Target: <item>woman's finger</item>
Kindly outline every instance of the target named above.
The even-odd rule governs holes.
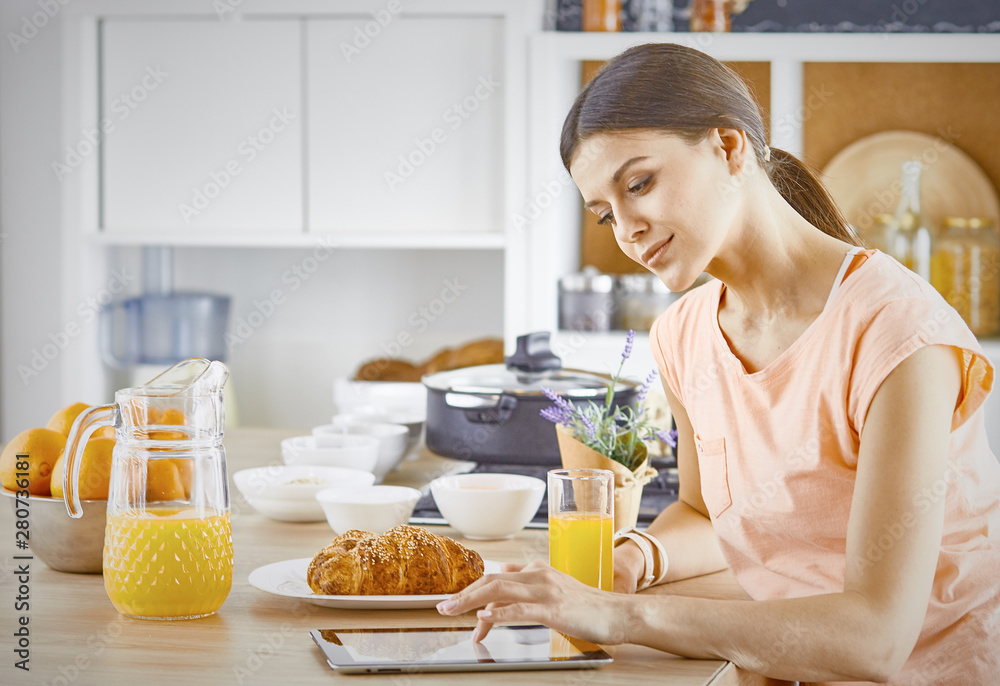
[[[478,608],[482,608],[491,603],[504,604],[530,598],[533,589],[529,584],[529,579],[523,579],[524,572],[514,572],[491,575],[484,577],[457,594],[437,605],[438,612],[445,615],[456,615]]]

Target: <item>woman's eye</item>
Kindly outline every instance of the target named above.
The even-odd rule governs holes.
[[[636,194],[642,192],[646,188],[650,181],[651,177],[646,177],[632,185],[628,187],[628,191],[633,194]]]
[[[597,224],[604,226],[608,226],[612,225],[614,221],[612,212],[607,213],[599,218]]]

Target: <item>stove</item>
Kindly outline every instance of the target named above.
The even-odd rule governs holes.
[[[650,463],[658,472],[657,476],[644,486],[640,503],[637,525],[643,528],[653,521],[665,507],[678,499],[678,478],[675,458],[670,458],[651,458]],[[521,474],[535,477],[545,481],[547,472],[556,467],[546,466],[500,464],[490,463],[475,463],[471,470],[464,473],[498,473]],[[429,491],[418,501],[410,521],[415,524],[446,524],[437,507]],[[536,514],[526,528],[547,529],[547,498],[544,497]]]

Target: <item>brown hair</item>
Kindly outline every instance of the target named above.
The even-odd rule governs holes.
[[[789,152],[770,148],[770,160],[765,160],[765,130],[760,112],[746,83],[727,66],[702,52],[673,43],[653,43],[632,47],[607,62],[577,97],[564,122],[559,151],[567,169],[580,142],[597,133],[642,129],[659,130],[677,135],[693,143],[700,141],[714,128],[729,128],[744,131],[751,142],[758,163],[782,196],[802,217],[829,235],[854,245],[863,244],[813,171]]]

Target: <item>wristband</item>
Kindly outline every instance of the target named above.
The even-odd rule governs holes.
[[[628,539],[635,542],[643,556],[644,564],[643,575],[637,586],[637,591],[644,589],[662,582],[666,576],[668,568],[668,558],[661,542],[653,535],[632,528],[620,532],[615,536],[614,548]]]

